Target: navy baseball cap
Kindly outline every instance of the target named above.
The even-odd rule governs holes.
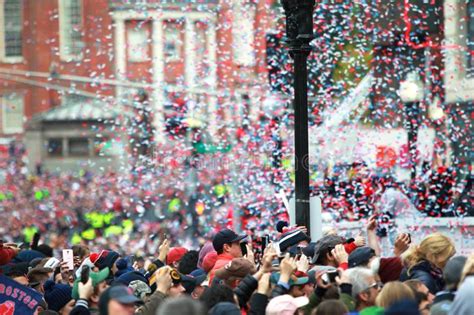
[[[220,231],[215,235],[212,243],[214,248],[217,252],[222,251],[224,244],[230,244],[235,242],[239,242],[246,238],[248,236],[246,235],[239,235],[237,234],[233,231],[229,229],[224,229]]]

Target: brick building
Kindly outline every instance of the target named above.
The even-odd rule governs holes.
[[[175,114],[177,100],[192,101],[200,106],[188,107],[185,115],[208,121],[211,129],[226,115],[218,105],[230,100],[238,102],[241,95],[245,95],[249,85],[254,89],[266,81],[265,37],[269,0],[205,0],[199,1],[113,0],[0,0],[0,93],[2,108],[0,115],[0,138],[22,138],[27,121],[35,115],[58,106],[64,106],[81,98],[96,98],[101,100],[105,107],[112,106],[127,111],[133,97],[139,89],[144,89],[150,96],[156,129],[163,132],[166,118]],[[48,144],[39,154],[48,155]]]

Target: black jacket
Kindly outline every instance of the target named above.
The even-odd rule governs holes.
[[[437,292],[441,291],[444,287],[444,283],[442,271],[427,261],[422,261],[410,269],[404,268],[400,276],[400,281],[412,280],[414,279],[419,280],[425,284],[431,293],[435,295]]]
[[[258,293],[254,293],[256,294],[253,294],[250,300],[250,308],[248,313],[246,314],[251,315],[265,315],[266,305],[267,307],[268,301],[268,296]]]
[[[258,281],[251,275],[247,275],[246,277],[242,279],[238,286],[234,289],[234,293],[237,295],[239,302],[240,307],[242,308],[246,308],[248,302],[253,292],[257,289],[258,285]]]

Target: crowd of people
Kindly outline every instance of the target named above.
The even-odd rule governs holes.
[[[277,232],[267,238],[268,242],[255,242],[245,234],[240,235],[229,229],[218,230],[198,248],[184,246],[180,241],[173,243],[163,235],[160,239],[160,244],[153,255],[140,256],[138,251],[122,253],[105,246],[97,250],[85,245],[49,244],[37,233],[27,246],[11,243],[0,243],[0,313],[5,315],[22,314],[102,315],[149,314],[230,315],[234,314],[275,315],[306,314],[311,315],[375,314],[472,315],[474,290],[474,256],[467,257],[456,255],[455,245],[449,237],[438,233],[428,235],[417,244],[412,244],[410,235],[406,233],[398,235],[390,257],[381,257],[375,217],[371,217],[366,226],[366,233],[348,239],[340,236],[335,230],[327,230],[320,239],[310,239],[304,227],[289,226],[287,222],[279,221],[276,226]]]

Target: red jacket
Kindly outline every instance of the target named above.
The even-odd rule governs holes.
[[[226,253],[222,253],[217,256],[217,258],[216,262],[214,266],[209,273],[209,283],[211,284],[213,280],[216,269],[217,270],[224,267],[226,265],[234,259],[235,258],[231,255]]]

